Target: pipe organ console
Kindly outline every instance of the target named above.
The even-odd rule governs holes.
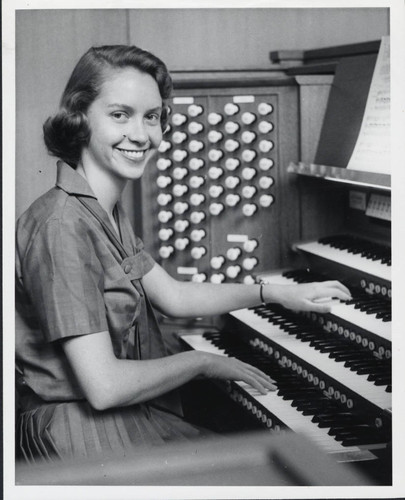
[[[218,73],[209,82],[200,75],[189,77],[174,75],[174,96],[170,103],[169,128],[162,141],[155,169],[146,172],[142,188],[143,238],[146,246],[165,269],[178,279],[199,282],[208,281],[213,283],[230,282],[254,283],[253,273],[267,269],[271,263],[280,266],[287,263],[289,233],[291,229],[280,224],[283,197],[293,198],[289,185],[294,183],[283,167],[285,161],[298,159],[297,115],[298,111],[297,85],[292,78],[259,71],[255,75]]]
[[[197,334],[190,331],[180,336],[185,348],[206,350],[228,356],[235,356],[259,367],[277,381],[277,390],[264,396],[241,383],[219,384],[226,394],[262,427],[276,433],[285,428],[307,435],[322,451],[333,455],[337,461],[370,464],[376,470],[383,455],[384,462],[381,484],[391,484],[391,311],[390,175],[346,169],[347,157],[339,162],[339,148],[334,148],[334,158],[328,163],[328,148],[333,137],[343,135],[340,128],[350,121],[351,133],[358,134],[380,43],[369,43],[303,53],[303,65],[269,73],[229,75],[219,74],[175,77],[175,94],[170,106],[170,126],[161,147],[155,170],[147,172],[143,187],[143,240],[157,260],[176,278],[195,281],[255,283],[259,280],[287,284],[338,278],[351,289],[353,300],[343,303],[335,300],[329,314],[291,312],[274,303],[229,313],[221,330]],[[347,99],[348,92],[338,92],[356,82],[356,100]],[[319,122],[307,127],[312,109]],[[310,141],[317,144],[316,159],[307,156],[315,149]],[[302,151],[307,162],[296,162]]]

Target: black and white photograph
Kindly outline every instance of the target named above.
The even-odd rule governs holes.
[[[256,1],[136,1],[28,2],[5,0],[2,7],[3,105],[3,491],[5,500],[184,499],[401,498],[405,497],[404,378],[404,213],[405,11],[404,1]]]

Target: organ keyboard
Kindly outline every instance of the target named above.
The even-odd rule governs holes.
[[[361,238],[349,235],[341,235],[322,238],[317,241],[296,244],[296,249],[311,255],[325,259],[331,263],[336,263],[357,273],[371,277],[382,283],[377,283],[378,289],[383,294],[391,295],[391,263],[390,248]],[[363,278],[363,287],[366,287],[367,280]]]
[[[300,321],[289,320],[288,312],[284,317],[280,315],[266,316],[266,310],[257,307],[253,310],[246,309],[232,312],[231,316],[255,332],[249,340],[251,345],[260,347],[264,352],[269,352],[286,364],[295,361],[297,366],[306,365],[306,378],[312,374],[311,380],[317,376],[320,380],[320,384],[333,398],[338,399],[350,409],[354,408],[357,400],[366,405],[370,403],[377,409],[384,410],[391,407],[391,398],[387,386],[376,386],[373,382],[368,380],[368,375],[358,373],[355,377],[353,372],[359,367],[370,366],[370,371],[378,370],[378,360],[374,360],[372,356],[355,348],[354,352],[339,339],[326,338],[317,326],[314,330],[305,325],[300,326]],[[280,325],[279,318],[285,319]],[[264,311],[264,318],[259,314]],[[278,312],[275,306],[272,311]],[[388,367],[383,366],[387,372]]]
[[[367,343],[360,333],[357,334],[352,332],[352,340],[362,343],[364,347],[368,347],[372,350],[384,355],[390,356],[391,338],[391,309],[390,302],[379,297],[372,297],[362,290],[351,287],[352,301],[342,302],[343,301],[332,300],[331,313],[323,315],[311,313],[312,318],[319,321],[328,330],[332,329],[336,331],[340,326],[344,329],[349,332],[346,336],[350,338],[350,333],[349,329],[354,329],[362,332],[365,337],[369,339]],[[324,281],[331,278],[325,275],[318,273],[311,273],[307,270],[289,271],[281,273],[273,273],[261,276],[262,280],[268,283],[277,284],[294,284],[302,282],[320,281]],[[375,345],[384,347],[379,350]],[[338,332],[344,334],[347,333],[343,330]]]
[[[328,244],[344,247],[350,241],[352,246],[343,251],[344,257],[333,261],[337,267],[347,267],[350,252],[359,252],[355,257],[369,262],[361,268],[351,262],[352,274],[356,279],[346,282],[352,292],[352,300],[345,302],[331,297],[331,313],[300,312],[288,310],[277,304],[267,304],[253,308],[237,310],[228,314],[224,330],[218,333],[207,333],[203,335],[185,335],[180,338],[190,348],[237,357],[265,371],[277,382],[277,391],[262,395],[242,382],[233,382],[224,387],[232,398],[266,427],[276,432],[285,427],[304,434],[325,451],[334,454],[338,461],[370,461],[389,445],[391,438],[391,305],[387,272],[371,276],[371,266],[390,267],[389,253],[379,245],[375,247],[358,238],[354,249],[354,239],[333,237],[312,247],[343,252]],[[257,279],[274,284],[293,284],[334,279],[324,271],[325,265],[317,267],[262,274]],[[387,284],[386,291],[363,285],[362,278],[366,272],[368,282],[384,279]],[[336,257],[330,252],[327,257],[332,261]],[[313,256],[311,262],[316,264],[317,258]]]
[[[383,432],[375,432],[368,423],[357,418],[345,410],[339,409],[338,404],[320,391],[313,388],[309,382],[288,370],[275,360],[256,351],[248,352],[243,344],[232,334],[224,332],[216,334],[210,333],[204,335],[182,335],[182,340],[191,348],[217,354],[234,356],[260,368],[276,381],[278,389],[263,395],[243,382],[233,382],[227,385],[229,395],[249,411],[267,427],[277,432],[284,427],[306,435],[325,451],[336,455],[338,461],[369,460],[375,457],[371,450],[384,448],[386,438]]]

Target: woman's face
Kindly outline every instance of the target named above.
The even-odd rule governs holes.
[[[160,118],[162,111],[162,102],[157,83],[150,75],[132,68],[126,68],[114,72],[110,70],[98,96],[88,108],[87,116],[91,134],[89,144],[82,150],[81,163],[85,169],[91,168],[118,180],[132,180],[141,177],[146,166],[157,150],[162,139],[162,134]]]

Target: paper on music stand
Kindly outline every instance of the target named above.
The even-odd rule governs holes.
[[[388,36],[382,39],[371,83],[363,119],[359,135],[357,141],[347,168],[349,169],[388,174],[390,173],[390,41]]]

